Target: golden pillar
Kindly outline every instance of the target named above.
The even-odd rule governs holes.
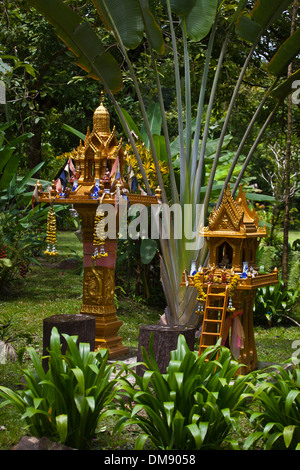
[[[80,313],[85,314],[89,314],[95,316],[95,349],[101,348],[105,348],[109,349],[109,358],[119,357],[128,353],[128,349],[122,345],[122,340],[118,333],[119,329],[122,325],[122,321],[118,320],[114,303],[115,281],[115,269],[117,250],[117,240],[107,240],[105,244],[105,250],[109,256],[95,260],[91,259],[94,251],[93,241],[94,221],[96,210],[95,204],[74,204],[74,207],[81,217],[82,223],[83,257],[84,268],[83,289],[83,303],[81,307]]]

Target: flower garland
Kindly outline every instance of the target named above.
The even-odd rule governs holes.
[[[193,276],[194,280],[194,284],[196,288],[198,293],[197,300],[199,302],[205,302],[207,297],[207,296],[203,290],[201,281],[201,277],[203,278],[204,282],[211,281],[207,276],[200,276],[199,271]],[[235,312],[235,308],[232,305],[232,301],[231,297],[233,296],[235,289],[238,284],[240,277],[236,274],[231,277],[228,288],[229,302],[227,310],[231,314]],[[222,283],[221,277],[213,276],[212,281],[215,283]],[[203,308],[194,312],[199,314],[203,313]]]
[[[239,282],[240,276],[235,274],[231,279],[229,284],[228,293],[229,297],[232,297],[233,294],[235,289]]]
[[[47,234],[46,239],[47,247],[44,253],[47,255],[53,256],[58,255],[58,253],[55,246],[56,240],[56,217],[52,204],[48,212],[47,219]]]
[[[232,298],[235,289],[238,284],[240,277],[237,275],[233,275],[231,278],[228,290],[229,300],[227,310],[227,312],[231,314],[232,315],[235,311],[236,310],[234,306],[233,308],[232,302]]]
[[[94,221],[94,235],[93,244],[95,247],[94,254],[90,257],[94,260],[99,259],[99,258],[108,256],[108,253],[104,251],[105,237],[105,233],[104,228],[105,230],[104,219],[104,213],[102,209],[99,210],[101,211],[97,211]],[[100,249],[97,248],[100,246]]]
[[[198,292],[197,300],[200,302],[205,302],[206,300],[207,295],[205,294],[203,290],[199,272],[197,272],[194,276],[194,283],[196,288]]]

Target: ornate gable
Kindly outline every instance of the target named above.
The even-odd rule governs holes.
[[[238,196],[237,194],[236,203],[241,207],[243,214],[243,224],[247,233],[252,233],[257,232],[258,229],[259,219],[254,209],[252,211],[249,207],[246,200],[245,192],[243,191],[241,186],[240,185]]]
[[[241,225],[243,217],[243,212],[242,207],[235,202],[231,195],[230,188],[229,186],[225,190],[221,204],[217,210],[214,208],[209,218],[209,232],[222,231],[231,231],[239,232],[242,230]]]

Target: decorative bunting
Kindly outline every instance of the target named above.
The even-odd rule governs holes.
[[[117,170],[119,165],[119,158],[118,155],[113,165],[111,170],[110,177],[112,177]]]

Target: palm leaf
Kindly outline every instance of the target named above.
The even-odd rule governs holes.
[[[92,78],[97,79],[106,84],[108,88],[114,92],[118,91],[122,86],[122,81],[121,72],[118,63],[110,53],[105,51],[98,37],[88,22],[83,22],[80,16],[61,1],[59,0],[51,0],[51,2],[40,0],[28,0],[28,3],[39,11],[54,26],[57,34],[68,47],[76,55],[76,64],[85,70]]]

